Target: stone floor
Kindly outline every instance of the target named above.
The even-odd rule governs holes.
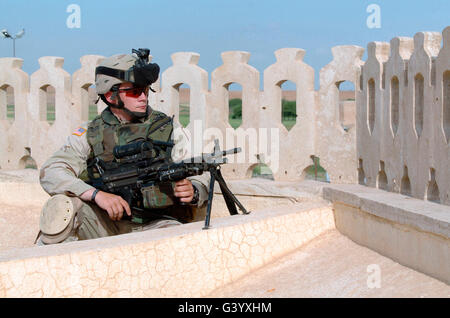
[[[399,264],[369,249],[355,243],[335,230],[330,230],[293,252],[269,264],[247,276],[213,292],[207,297],[270,298],[283,297],[287,298],[308,297],[428,297],[450,298],[450,286],[438,280]],[[380,288],[376,288],[376,281],[377,273],[379,273]]]
[[[2,205],[0,212],[0,251],[15,248],[31,247],[39,231],[39,216],[41,208],[36,206],[22,207],[18,206]]]

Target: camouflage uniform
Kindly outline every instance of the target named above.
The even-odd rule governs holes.
[[[122,121],[106,108],[101,115],[89,123],[85,123],[67,138],[67,142],[46,161],[40,171],[40,183],[44,190],[53,197],[44,205],[40,223],[41,233],[37,241],[38,245],[96,238],[132,232],[181,224],[179,221],[167,219],[155,219],[143,224],[137,224],[127,220],[114,221],[110,219],[108,213],[100,208],[95,203],[82,201],[78,196],[94,187],[84,182],[86,178],[87,160],[95,155],[111,156],[111,150],[104,142],[105,148],[103,152],[97,149],[103,138],[96,136],[95,123],[103,120],[119,131],[128,127],[141,127],[145,136],[148,126],[158,118],[154,117],[161,113],[150,109],[148,119],[139,119],[140,123],[131,125]],[[196,221],[201,219],[205,216],[209,184],[209,172],[202,175],[188,178],[199,191],[199,199],[197,204],[184,206],[176,205],[170,209],[170,215],[184,222]],[[186,133],[181,126],[175,126],[169,137],[175,142],[171,155],[175,162],[190,156],[188,149],[190,142]],[[138,129],[124,134],[113,134],[117,145],[125,144],[142,135]],[[67,210],[67,214],[60,212]],[[108,133],[105,128],[104,133]]]

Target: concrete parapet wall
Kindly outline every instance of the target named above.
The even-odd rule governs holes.
[[[202,230],[203,222],[198,222],[174,227],[93,240],[68,243],[57,245],[12,250],[0,253],[0,297],[201,297],[290,252],[328,230],[334,228],[333,213],[330,204],[316,203],[302,203],[291,206],[287,212],[277,208],[271,208],[248,215],[239,215],[215,220],[212,229]]]
[[[450,207],[420,200],[406,196],[358,185],[336,185],[323,188],[324,198],[333,202],[336,227],[341,233],[347,236],[358,244],[365,246],[404,265],[450,284]]]
[[[368,58],[362,67],[360,84],[356,93],[357,107],[357,152],[359,183],[389,191],[400,193],[417,198],[450,205],[450,150],[449,146],[450,134],[450,26],[442,32],[420,32],[415,34],[414,38],[397,37],[392,39],[390,43],[372,42],[368,45]]]
[[[260,72],[249,64],[250,53],[241,51],[222,52],[223,63],[209,74],[197,65],[201,56],[194,52],[179,52],[172,54],[173,65],[161,73],[160,78],[152,86],[156,93],[149,95],[149,104],[154,108],[175,116],[175,121],[179,121],[180,88],[183,83],[189,85],[190,97],[190,122],[186,128],[194,142],[191,148],[192,155],[212,150],[212,138],[219,138],[221,148],[241,147],[243,151],[222,170],[227,178],[240,179],[249,178],[254,167],[260,162],[269,165],[276,180],[285,181],[302,180],[305,176],[305,169],[313,164],[311,154],[323,158],[331,182],[356,182],[357,175],[353,166],[356,150],[354,129],[348,133],[342,129],[337,83],[346,80],[355,82],[359,77],[362,48],[350,46],[332,48],[334,59],[326,68],[320,80],[320,93],[314,90],[314,69],[303,61],[306,52],[298,48],[282,48],[275,52],[276,61],[264,70],[264,89],[260,90]],[[96,55],[87,55],[80,58],[81,68],[71,75],[63,69],[64,58],[48,56],[39,58],[40,69],[30,75],[21,70],[23,60],[18,58],[0,58],[0,128],[4,133],[0,135],[0,168],[10,170],[23,168],[24,159],[32,157],[39,168],[50,155],[61,146],[67,136],[83,122],[88,121],[89,107],[89,88],[94,82],[94,69],[104,57]],[[296,85],[295,95],[297,120],[295,125],[288,131],[282,123],[282,83],[290,81]],[[240,84],[242,88],[242,124],[237,130],[230,126],[228,115],[229,86],[234,83]],[[14,93],[14,120],[6,119],[7,91],[11,86]],[[47,99],[54,96],[47,91],[50,86],[54,89],[55,122],[47,121]],[[346,149],[346,156],[336,156],[337,149]],[[106,106],[100,100],[97,105],[97,114]],[[316,121],[319,116],[324,116],[322,120]],[[209,79],[211,88],[207,90]]]

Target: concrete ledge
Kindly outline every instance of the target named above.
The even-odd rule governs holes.
[[[286,206],[303,202],[314,202],[328,204],[328,202],[322,198],[322,189],[327,183],[309,180],[305,180],[300,182],[285,182],[275,181],[259,178],[252,178],[241,180],[227,180],[227,184],[230,189],[247,210],[252,211],[257,211],[263,209],[269,206]],[[212,217],[223,217],[229,215],[226,205],[217,182],[216,182],[214,190],[213,210]]]
[[[359,208],[381,218],[384,218],[393,222],[410,226],[423,231],[429,232],[449,238],[450,236],[450,206],[443,205],[406,196],[369,187],[353,184],[343,184],[341,185],[329,185],[324,187],[323,192],[323,197],[328,200],[334,202],[341,202],[351,206]]]
[[[170,228],[122,235],[100,239],[67,243],[58,245],[8,250],[0,254],[0,297],[201,297],[290,252],[328,230],[334,228],[334,218],[330,204],[310,203],[291,204],[288,209],[281,207],[271,208],[247,215],[219,218],[213,221],[211,230],[202,231],[203,221]]]
[[[13,182],[0,182],[0,202],[5,205],[22,206],[37,206],[42,207],[45,203],[50,197],[42,188],[39,183]]]
[[[329,185],[323,189],[324,198],[333,202],[336,226],[339,231],[353,240],[357,243],[367,247],[404,265],[422,272],[450,284],[450,207],[397,194],[373,188],[357,185]]]
[[[286,181],[276,181],[260,178],[250,178],[252,179],[234,180],[226,180],[229,187],[235,195],[246,195],[256,197],[260,196],[267,197],[273,197],[286,198],[295,202],[299,202],[316,200],[322,196],[322,189],[328,185],[329,183],[320,182],[311,180],[304,180],[300,182]],[[216,182],[215,192],[220,193],[220,188]]]
[[[42,188],[39,183],[39,171],[35,169],[23,169],[19,170],[0,170],[0,201],[2,205],[25,206],[42,206],[49,197],[49,196]]]

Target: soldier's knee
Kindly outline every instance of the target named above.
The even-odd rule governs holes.
[[[71,197],[59,194],[50,198],[43,207],[40,216],[40,221],[41,241],[45,244],[52,244],[59,243],[67,239],[73,232],[75,221],[75,217],[78,211],[84,203],[79,198]]]

